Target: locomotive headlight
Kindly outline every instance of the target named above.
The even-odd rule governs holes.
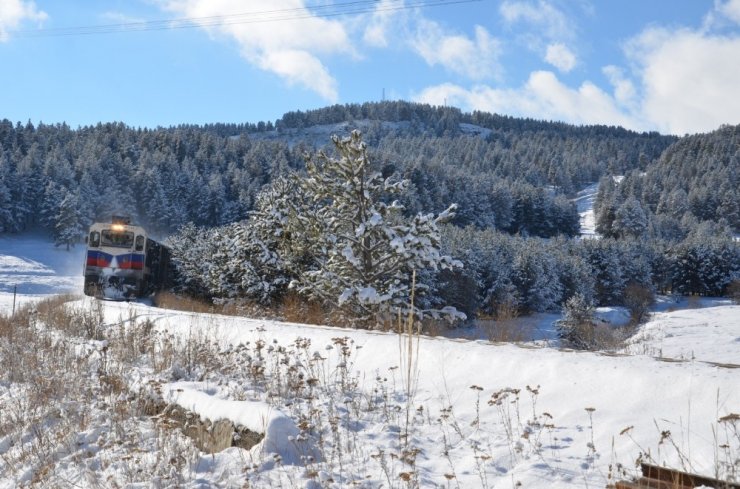
[[[120,224],[113,224],[112,223],[111,228],[114,232],[117,232],[124,231],[124,225]]]

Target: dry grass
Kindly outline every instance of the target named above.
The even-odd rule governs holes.
[[[319,303],[307,300],[294,293],[287,294],[279,304],[272,306],[262,305],[250,300],[242,299],[231,299],[212,302],[205,299],[165,292],[158,292],[153,298],[153,305],[161,308],[195,313],[218,314],[233,316],[278,319],[290,322],[321,325],[322,324],[345,324],[344,317],[338,318],[336,314],[332,315],[327,313]],[[331,318],[337,320],[332,323]]]
[[[308,301],[295,293],[288,293],[283,299],[281,306],[279,308],[279,314],[285,321],[319,325],[327,323],[327,318],[324,310],[319,303]]]
[[[520,342],[532,340],[537,325],[535,320],[528,320],[520,318],[515,319],[501,320],[484,319],[478,321],[479,328],[484,331],[487,339],[492,342]]]
[[[740,304],[740,280],[736,280],[732,282],[727,286],[727,296],[732,299],[735,304]]]
[[[153,304],[157,307],[174,310],[199,313],[217,313],[216,308],[212,302],[206,300],[193,297],[180,295],[165,291],[159,291],[153,297]]]

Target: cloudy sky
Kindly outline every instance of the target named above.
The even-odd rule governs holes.
[[[722,124],[740,124],[740,0],[269,0],[0,0],[0,117],[23,122],[68,123],[74,127],[104,121],[121,121],[134,126],[274,120],[289,110],[305,110],[333,104],[398,99],[457,106],[466,111],[478,110],[580,124],[605,124],[677,134],[711,131]]]

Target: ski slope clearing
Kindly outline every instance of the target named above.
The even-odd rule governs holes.
[[[600,183],[596,182],[577,192],[576,198],[572,200],[576,203],[577,210],[580,217],[580,235],[586,237],[596,237],[595,224],[594,203]]]

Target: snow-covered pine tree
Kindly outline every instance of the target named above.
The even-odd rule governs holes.
[[[275,251],[274,243],[262,241],[256,231],[253,221],[244,221],[217,228],[217,232],[211,233],[211,245],[214,251],[209,258],[210,266],[205,281],[211,294],[218,297],[240,298],[248,298],[266,305],[279,298],[281,293],[286,289],[289,281],[282,266],[282,260]]]
[[[620,304],[626,281],[618,247],[616,240],[610,239],[602,239],[600,240],[584,240],[583,243],[585,256],[591,267],[592,275],[595,279],[595,300],[598,305],[613,305]]]
[[[11,191],[7,184],[7,179],[8,165],[4,160],[2,155],[0,153],[0,233],[13,229],[13,216],[11,211],[12,197]]]
[[[81,241],[85,233],[84,224],[84,217],[80,210],[80,202],[77,194],[67,191],[59,206],[58,212],[55,219],[54,226],[54,238],[55,246],[66,245],[67,251],[72,246]]]
[[[586,349],[594,345],[594,309],[592,303],[579,292],[568,299],[563,308],[563,318],[557,322],[557,328],[559,337],[575,348]]]
[[[558,304],[562,297],[562,285],[558,279],[557,266],[553,256],[547,252],[534,241],[526,240],[519,246],[514,257],[511,279],[516,288],[521,299],[520,307],[525,312],[543,312],[551,309]]]
[[[215,251],[212,238],[214,234],[213,230],[197,228],[193,223],[189,223],[179,229],[178,233],[167,238],[165,244],[171,249],[172,261],[177,271],[177,287],[197,296],[210,296],[207,279],[210,275],[211,259]]]
[[[259,240],[266,248],[276,253],[277,260],[272,264],[275,274],[285,276],[290,281],[298,276],[299,272],[315,265],[312,257],[324,253],[319,236],[322,230],[318,225],[321,221],[302,186],[300,177],[294,176],[290,178],[280,176],[276,178],[270,186],[266,187],[257,195],[255,205],[249,220],[255,239]]]
[[[50,180],[46,185],[44,191],[43,199],[40,206],[40,212],[39,221],[42,226],[53,231],[56,226],[56,221],[59,213],[61,202],[68,193],[66,189],[60,186],[55,182]]]
[[[306,160],[307,178],[298,178],[298,183],[308,198],[311,209],[307,214],[299,212],[305,218],[301,225],[290,230],[294,243],[309,246],[314,263],[298,276],[295,284],[299,292],[327,303],[339,305],[353,322],[369,324],[408,308],[411,294],[412,271],[451,269],[462,265],[440,252],[440,238],[437,224],[453,216],[454,205],[438,216],[418,214],[412,218],[403,218],[401,205],[389,199],[406,189],[407,181],[394,182],[371,170],[366,147],[358,131],[353,131],[349,137],[341,139],[334,135],[332,139],[339,157],[334,159],[321,152]],[[453,308],[424,311],[417,307],[416,314],[440,315],[454,318],[460,314]],[[430,283],[417,282],[415,294],[422,297],[430,288]]]
[[[614,233],[617,237],[629,237],[638,238],[642,236],[647,228],[648,220],[644,210],[637,199],[630,195],[625,201],[616,211],[612,229]]]

